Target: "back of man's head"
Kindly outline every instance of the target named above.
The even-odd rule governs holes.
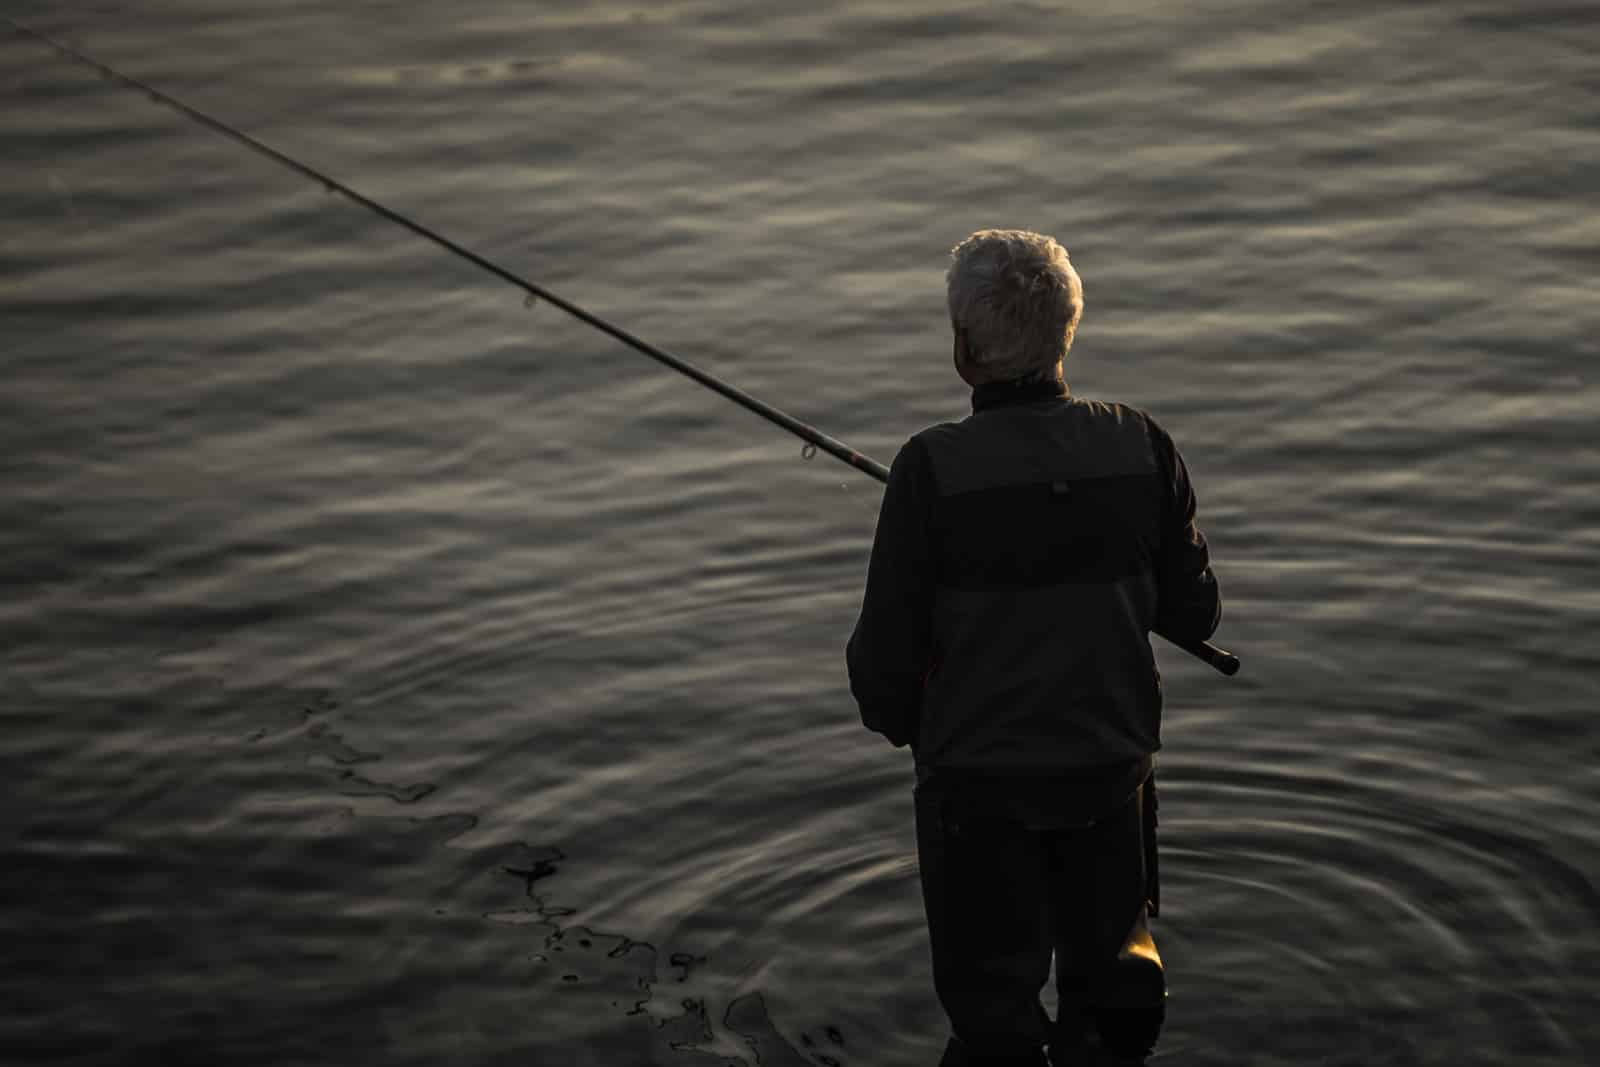
[[[952,325],[965,342],[967,370],[978,381],[1006,381],[1048,372],[1066,356],[1082,313],[1084,290],[1064,248],[1049,236],[1022,230],[981,230],[951,249],[952,263],[947,274],[947,298]]]

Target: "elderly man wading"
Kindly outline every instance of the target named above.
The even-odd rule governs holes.
[[[1185,466],[1170,436],[1140,409],[1070,396],[1061,369],[1082,313],[1082,285],[1063,248],[1049,237],[1021,230],[978,231],[954,249],[947,280],[956,372],[972,387],[972,415],[915,434],[895,457],[883,499],[861,614],[846,651],[851,685],[865,724],[915,755],[917,839],[936,990],[953,1029],[941,1066],[1046,1065],[1089,1063],[1096,1044],[1120,1057],[1147,1055],[1163,1023],[1166,981],[1145,920],[1154,905],[1153,755],[1159,746],[1161,690],[1148,633],[1204,640],[1220,621],[1220,600]],[[1053,1023],[1038,1000],[1054,955],[1059,1008]]]

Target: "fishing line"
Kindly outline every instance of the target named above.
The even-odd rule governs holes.
[[[47,35],[0,14],[14,30],[45,45],[63,57],[97,72],[101,77],[146,95],[150,101],[170,108],[181,115],[318,184],[326,190],[404,228],[524,292],[528,307],[541,300],[665,365],[803,439],[802,457],[810,460],[819,449],[886,484],[889,468],[822,432],[687,361],[652,344],[440,234],[434,230],[370,198],[321,171],[267,145],[256,138],[140,80],[123,73]],[[1172,641],[1228,676],[1238,671],[1238,658],[1205,642]]]

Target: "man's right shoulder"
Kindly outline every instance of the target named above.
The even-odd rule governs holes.
[[[1073,398],[1080,409],[1089,417],[1115,423],[1135,425],[1142,429],[1147,428],[1159,428],[1157,422],[1145,409],[1123,402],[1097,399]]]
[[[1153,415],[1145,409],[1131,404],[1114,401],[1079,399],[1086,414],[1110,428],[1113,435],[1129,442],[1131,446],[1147,450],[1163,468],[1170,465],[1170,456],[1175,450],[1175,445],[1170,435]]]

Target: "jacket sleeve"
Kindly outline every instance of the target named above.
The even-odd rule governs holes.
[[[865,727],[883,734],[897,747],[916,742],[923,686],[931,664],[931,629],[935,574],[930,518],[935,492],[931,466],[925,447],[913,437],[894,459],[881,505],[870,561],[862,610],[845,652],[850,682]]]
[[[1166,490],[1163,527],[1155,562],[1158,591],[1158,611],[1152,629],[1165,636],[1182,640],[1204,640],[1214,633],[1221,619],[1220,589],[1210,567],[1208,542],[1196,523],[1197,502],[1185,463],[1170,436],[1154,420],[1149,421],[1151,436]]]

